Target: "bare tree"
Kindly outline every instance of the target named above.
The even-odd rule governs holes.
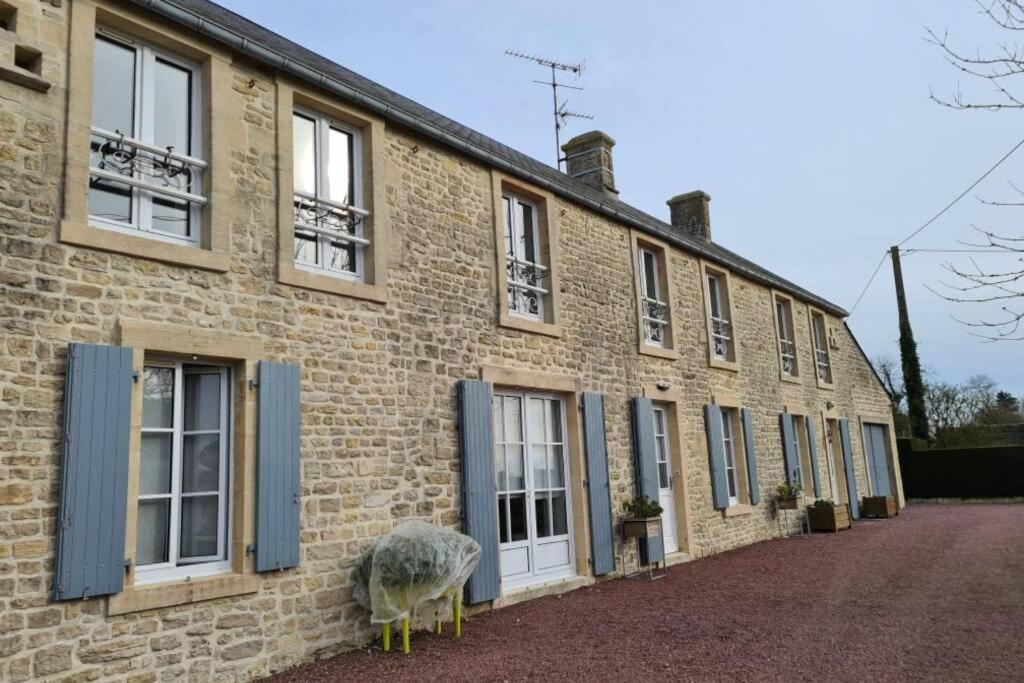
[[[977,242],[961,242],[965,247],[1012,257],[1013,265],[999,272],[988,272],[972,258],[969,266],[946,261],[943,268],[956,277],[955,283],[940,282],[943,292],[929,287],[937,295],[949,301],[970,304],[990,304],[998,307],[999,312],[992,317],[984,317],[971,320],[955,319],[971,329],[971,334],[990,341],[1024,341],[1024,236],[1006,235],[973,226],[981,237]],[[977,49],[973,54],[953,46],[946,31],[941,35],[926,27],[926,40],[937,46],[946,60],[958,71],[974,80],[989,84],[993,89],[994,98],[977,100],[964,96],[959,86],[949,98],[940,97],[931,92],[930,98],[940,105],[959,110],[981,110],[992,111],[1024,109],[1024,94],[1015,90],[1015,78],[1024,74],[1024,46],[1017,39],[1017,35],[1024,39],[1024,0],[974,0],[981,14],[1007,35],[1007,40],[993,47],[987,53]],[[1019,196],[1017,201],[982,201],[991,206],[1024,207],[1024,192],[1010,184]]]

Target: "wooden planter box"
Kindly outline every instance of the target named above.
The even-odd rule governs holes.
[[[624,539],[633,538],[656,538],[661,536],[661,521],[660,517],[649,517],[647,518],[624,518],[621,520],[622,530],[622,535]]]
[[[807,513],[810,527],[812,531],[837,532],[844,529],[852,528],[852,524],[847,504],[824,507],[807,506]]]
[[[777,498],[777,508],[780,510],[798,510],[798,497],[785,498],[781,498]]]
[[[897,516],[899,512],[895,497],[893,496],[874,496],[872,497],[864,497],[862,501],[862,515],[869,518],[888,518]]]

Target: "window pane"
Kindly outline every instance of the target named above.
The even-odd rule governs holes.
[[[331,128],[329,132],[329,141],[327,178],[328,184],[328,198],[339,203],[350,204],[353,193],[352,160],[352,135],[346,132]]]
[[[522,222],[522,234],[521,238],[523,247],[522,258],[533,263],[538,263],[539,259],[537,254],[534,236],[533,206],[523,203],[518,203],[521,214]]]
[[[173,368],[156,367],[145,367],[143,383],[143,406],[142,427],[147,428],[169,428],[173,426],[174,378],[175,372]]]
[[[173,151],[179,154],[191,155],[191,122],[192,76],[190,71],[164,61],[157,59],[154,67],[153,138],[152,143],[160,148],[173,147]]]
[[[138,510],[135,565],[144,565],[164,562],[168,561],[169,499],[160,500],[145,500],[139,501]]]
[[[131,187],[125,184],[98,178],[91,178],[89,182],[89,215],[120,222],[131,223],[132,219],[132,192]],[[94,166],[108,170],[112,170],[98,160],[98,154],[94,154]],[[98,150],[102,140],[94,137],[93,150]]]
[[[521,404],[519,399],[515,397],[504,397],[504,404],[503,408],[504,418],[504,433],[506,441],[515,442],[522,442],[522,433],[520,417]]]
[[[182,498],[181,505],[180,555],[183,558],[208,556],[217,554],[217,542],[219,522],[218,501],[218,495]]]
[[[221,407],[221,374],[217,372],[192,373],[186,372],[183,379],[184,403],[184,431],[213,430],[220,429]]]
[[[495,434],[495,439],[496,443],[503,443],[506,441],[505,437],[503,415],[503,397],[499,396],[492,396],[492,421]]]
[[[550,519],[548,494],[540,494],[535,499],[535,518],[536,536],[540,538],[551,536],[550,525]]]
[[[499,533],[499,543],[505,543],[509,542],[508,523],[508,516],[506,511],[507,505],[506,497],[502,496],[498,496],[497,504],[498,506]]]
[[[546,448],[543,444],[534,444],[531,449],[531,456],[533,483],[533,489],[545,489],[549,488]]]
[[[523,450],[521,445],[516,444],[506,446],[506,450],[508,471],[508,484],[509,490],[521,490],[525,489],[523,457]]]
[[[498,491],[508,491],[507,480],[507,473],[505,465],[505,447],[501,445],[496,446],[494,454],[495,464],[496,486]]]
[[[737,488],[735,478],[736,480],[735,472],[735,468],[729,468],[727,471],[728,492],[730,497],[733,498],[737,497]]]
[[[144,432],[141,437],[140,454],[140,495],[169,493],[171,489],[172,433],[166,432],[154,433],[150,432]]]
[[[295,236],[295,258],[296,262],[317,265],[317,239],[314,234],[306,233],[300,231],[296,231]]]
[[[134,136],[134,124],[135,50],[97,36],[95,43],[93,84],[92,121],[94,126],[113,132],[120,132],[128,136]]]
[[[656,261],[653,253],[646,251],[642,251],[643,260],[644,280],[645,294],[650,298],[658,298],[658,292],[656,266]]]
[[[218,434],[202,434],[200,435],[184,435],[182,443],[182,492],[186,493],[199,492],[214,492],[219,490],[220,476],[220,438]]]
[[[717,318],[721,318],[720,303],[717,278],[711,275],[708,275],[708,288],[711,311],[711,315]]]
[[[295,113],[293,120],[293,177],[295,190],[313,195],[316,193],[315,178],[316,180],[315,123],[310,119]]]
[[[526,540],[527,536],[526,510],[525,503],[525,494],[514,494],[509,497],[509,515],[511,527],[511,541],[517,541]]]
[[[562,443],[560,409],[561,403],[555,400],[545,400],[546,409],[545,413],[546,415],[547,441],[550,443]]]
[[[515,255],[513,231],[513,224],[512,201],[507,197],[502,197],[505,219],[504,233],[505,239],[506,250],[509,255]]]
[[[554,535],[564,535],[568,533],[567,526],[567,516],[565,494],[561,492],[553,492],[551,495],[553,530]]]
[[[668,463],[663,461],[658,463],[659,483],[660,488],[665,489],[670,488],[669,476]]]
[[[157,196],[153,196],[152,229],[161,232],[180,237],[191,237],[191,226],[189,206],[188,202]],[[182,186],[176,189],[187,189],[182,182]]]
[[[345,272],[356,272],[356,260],[355,245],[351,243],[339,242],[330,242],[330,251],[329,264],[332,269]]]
[[[547,477],[548,485],[553,488],[559,488],[564,486],[563,477],[563,468],[562,445],[551,445],[547,447],[547,466],[548,464]]]

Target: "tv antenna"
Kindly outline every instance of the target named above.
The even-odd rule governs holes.
[[[552,90],[556,151],[556,167],[560,170],[563,159],[560,144],[560,132],[569,119],[575,118],[589,120],[593,119],[593,116],[583,113],[567,110],[567,101],[559,102],[558,88],[566,88],[581,91],[585,88],[557,82],[557,75],[558,71],[570,72],[578,79],[584,70],[584,63],[564,63],[511,50],[505,50],[506,55],[535,62],[551,69],[551,81],[533,80],[534,83],[550,86]]]

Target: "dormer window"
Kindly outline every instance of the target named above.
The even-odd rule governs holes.
[[[550,291],[548,287],[548,268],[541,263],[540,240],[537,205],[509,193],[502,196],[504,218],[505,263],[507,280],[507,301],[508,311],[515,316],[544,321],[546,300]]]

